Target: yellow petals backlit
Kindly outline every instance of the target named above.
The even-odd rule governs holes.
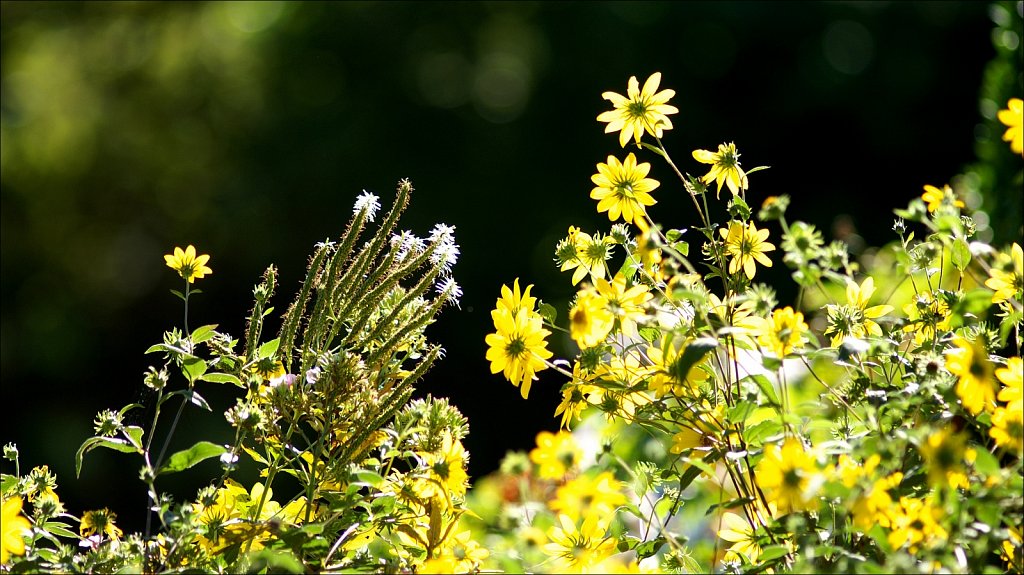
[[[673,125],[667,115],[677,113],[678,109],[666,102],[676,94],[673,89],[658,91],[662,74],[658,72],[648,77],[641,91],[636,76],[629,78],[626,97],[611,91],[602,93],[603,98],[612,102],[614,109],[600,114],[596,120],[609,123],[605,129],[605,133],[620,131],[619,140],[620,144],[623,148],[632,137],[638,146],[644,131],[660,139],[664,130],[672,129]]]
[[[997,116],[1000,122],[1007,126],[1007,129],[1003,136],[1003,140],[1010,142],[1011,150],[1015,153],[1024,155],[1024,101],[1019,98],[1011,98],[1007,104],[1007,109],[998,111]]]
[[[725,183],[733,195],[737,195],[748,188],[748,179],[746,174],[740,166],[738,159],[740,155],[737,150],[734,143],[724,144],[719,145],[717,153],[701,149],[692,151],[693,158],[701,163],[713,165],[710,171],[700,179],[706,184],[713,181],[717,183],[717,190],[716,197],[720,197],[722,187]]]
[[[591,179],[596,186],[591,192],[590,197],[598,201],[597,209],[599,213],[608,212],[609,221],[617,221],[620,215],[627,222],[633,223],[643,232],[649,228],[646,218],[646,207],[657,203],[649,194],[660,185],[657,181],[646,177],[650,169],[650,163],[637,163],[635,155],[631,152],[622,163],[613,156],[609,155],[606,163],[597,164],[598,173],[593,175]]]
[[[766,267],[772,267],[772,261],[764,255],[766,251],[775,251],[775,246],[765,241],[769,234],[768,230],[757,230],[753,222],[749,222],[748,226],[744,227],[742,223],[734,220],[730,222],[729,229],[720,229],[720,233],[725,241],[725,251],[731,258],[728,265],[729,274],[735,274],[742,270],[748,279],[753,279],[756,272],[755,261]]]
[[[183,250],[179,247],[175,247],[173,254],[165,255],[164,257],[166,265],[179,273],[179,275],[189,283],[194,283],[194,279],[201,279],[208,274],[212,274],[212,269],[206,266],[211,256],[205,254],[197,256],[197,252],[193,245],[189,245]]]

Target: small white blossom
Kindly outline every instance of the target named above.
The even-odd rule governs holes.
[[[392,249],[395,253],[395,257],[397,261],[403,261],[409,257],[419,255],[425,249],[426,245],[423,239],[417,237],[409,231],[404,231],[399,235],[393,235],[389,241]]]
[[[219,458],[223,466],[227,468],[233,468],[239,459],[238,455],[231,452],[224,452]]]
[[[380,208],[379,197],[363,189],[363,193],[357,197],[353,210],[354,216],[365,210],[367,221],[373,222],[377,212]]]
[[[432,243],[436,241],[442,244],[454,243],[454,237],[455,227],[443,223],[439,223],[434,226],[429,235],[429,239]]]
[[[307,384],[312,385],[316,384],[320,377],[321,373],[321,368],[318,366],[307,370],[305,375]]]
[[[431,254],[429,259],[432,265],[436,265],[440,264],[443,268],[442,273],[446,275],[451,274],[451,269],[457,261],[460,254],[459,247],[453,243],[440,243]]]
[[[461,287],[458,284],[453,278],[449,276],[443,279],[436,287],[437,293],[443,295],[448,303],[452,304],[461,309],[460,304],[460,299],[463,294]]]

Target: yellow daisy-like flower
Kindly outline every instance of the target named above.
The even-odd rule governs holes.
[[[952,316],[948,305],[944,299],[935,296],[930,292],[922,292],[915,297],[913,301],[904,306],[903,310],[910,322],[903,328],[904,332],[913,334],[915,343],[920,345],[927,341],[933,341],[939,333],[949,331],[951,327]]]
[[[935,520],[943,515],[943,510],[922,499],[907,497],[901,497],[898,504],[889,512],[891,527],[891,531],[887,538],[891,547],[897,549],[907,544],[911,553],[916,553],[920,544],[924,543],[930,546],[940,543],[948,537],[948,532]]]
[[[588,516],[579,528],[568,515],[561,514],[557,517],[560,525],[549,528],[548,535],[549,542],[543,548],[544,552],[556,560],[552,572],[577,573],[585,572],[616,552],[614,539],[606,536],[606,526],[603,519],[595,515]]]
[[[583,451],[576,442],[572,434],[565,431],[554,433],[543,431],[536,436],[537,447],[529,453],[530,460],[538,466],[538,474],[542,479],[561,480],[566,473],[578,465],[583,455]]]
[[[765,445],[764,454],[755,471],[758,482],[764,490],[769,502],[774,502],[782,514],[807,509],[823,483],[825,477],[818,469],[814,457],[805,450],[799,439],[788,437],[781,448],[774,444]]]
[[[2,553],[0,564],[6,564],[11,555],[25,555],[24,534],[31,529],[31,524],[28,519],[21,515],[23,501],[21,497],[11,497],[3,501],[2,506],[2,541],[0,541],[0,553]]]
[[[745,519],[738,514],[726,511],[722,514],[718,537],[732,544],[728,549],[739,555],[745,556],[751,563],[755,563],[763,551],[756,541],[756,529]]]
[[[996,383],[994,375],[994,367],[988,359],[986,350],[978,341],[971,342],[957,335],[953,340],[955,348],[946,352],[946,367],[949,372],[957,376],[956,392],[964,406],[972,415],[976,415],[983,410],[991,411],[995,406],[996,392]]]
[[[197,257],[196,250],[193,245],[189,245],[184,251],[179,247],[174,247],[174,254],[164,255],[166,265],[176,271],[189,283],[194,283],[194,279],[201,279],[208,274],[212,274],[212,269],[206,266],[210,256],[205,254]]]
[[[953,190],[946,184],[942,189],[929,185],[924,185],[923,188],[926,191],[922,194],[921,199],[926,202],[929,213],[935,212],[944,202],[948,202],[958,208],[962,208],[966,205],[961,201],[955,198]]]
[[[701,149],[692,151],[693,158],[701,163],[713,165],[711,170],[700,179],[706,184],[715,181],[717,185],[716,197],[720,197],[722,187],[725,183],[733,195],[737,195],[748,188],[748,177],[739,164],[739,154],[734,143],[724,144],[719,145],[717,153]]]
[[[893,502],[889,492],[901,483],[903,475],[900,471],[883,478],[875,480],[869,489],[854,501],[852,508],[853,521],[855,526],[863,531],[868,531],[876,524],[886,527],[890,527],[890,519],[889,512]]]
[[[953,432],[949,429],[942,429],[930,435],[919,449],[927,465],[929,480],[936,485],[947,485],[954,488],[961,487],[966,489],[969,485],[966,473],[965,462],[968,452],[966,445],[966,437],[962,434]]]
[[[102,534],[108,536],[112,539],[119,539],[123,534],[122,530],[115,525],[116,514],[108,509],[106,508],[100,510],[88,511],[83,514],[80,524],[80,535],[86,537],[96,534]]]
[[[618,322],[623,334],[628,337],[636,335],[637,331],[637,323],[645,317],[645,304],[654,297],[645,285],[639,284],[626,288],[626,280],[624,275],[620,273],[613,278],[611,283],[602,278],[597,278],[596,285],[598,292],[607,302],[608,309]]]
[[[755,261],[766,267],[772,267],[772,261],[763,254],[776,249],[774,245],[765,241],[769,235],[769,230],[757,230],[753,222],[749,222],[748,226],[744,227],[742,222],[732,220],[727,231],[724,227],[720,232],[725,241],[725,251],[731,258],[728,267],[728,273],[733,274],[738,273],[741,268],[749,280],[753,278],[756,272]]]
[[[867,336],[882,336],[881,328],[873,320],[890,313],[894,308],[889,305],[880,305],[868,307],[869,301],[876,289],[873,282],[873,278],[869,276],[859,285],[848,278],[846,293],[848,306],[830,306],[828,315],[829,325],[824,334],[834,333],[831,342],[832,347],[838,347],[846,337],[863,338]]]
[[[602,237],[599,233],[592,236],[570,225],[568,236],[559,243],[557,254],[561,262],[560,271],[575,269],[572,278],[573,285],[577,284],[589,273],[592,281],[605,277],[607,273],[605,262],[611,257],[612,247],[608,237]]]
[[[597,164],[598,173],[590,177],[596,187],[591,191],[590,197],[598,201],[597,209],[599,213],[608,211],[609,221],[617,221],[620,215],[627,222],[634,223],[642,231],[647,231],[649,226],[645,218],[645,206],[655,205],[656,201],[650,196],[650,192],[659,187],[660,183],[653,179],[647,178],[650,168],[650,163],[637,163],[635,155],[630,152],[623,163],[609,154],[606,163]]]
[[[503,371],[504,376],[516,387],[521,387],[521,395],[526,400],[536,372],[547,368],[546,361],[554,354],[546,349],[547,343],[545,339],[551,332],[543,328],[542,317],[523,308],[514,315],[501,306],[491,311],[496,331],[486,336],[485,341],[489,347],[486,353],[486,359],[491,362],[490,367],[492,375]]]
[[[605,471],[592,478],[586,475],[573,479],[557,489],[555,498],[548,504],[551,510],[559,514],[565,514],[575,521],[589,517],[593,515],[601,518],[611,516],[620,505],[624,505],[627,501],[623,492],[624,484],[616,479],[611,472]]]
[[[565,388],[562,393],[562,400],[556,409],[554,416],[562,415],[560,428],[568,429],[571,422],[579,419],[582,412],[589,404],[586,398],[588,394],[592,393],[595,387],[589,383],[593,378],[593,374],[585,374],[577,360],[573,368],[573,379]]]
[[[1007,104],[1007,109],[998,111],[997,116],[1000,122],[1008,127],[1003,136],[1003,140],[1010,142],[1011,150],[1015,153],[1024,155],[1024,101],[1019,98],[1011,98]]]
[[[693,391],[698,389],[699,384],[707,380],[709,374],[699,366],[708,364],[710,355],[704,357],[698,362],[688,367],[686,373],[682,373],[684,365],[680,361],[686,348],[690,341],[685,342],[677,348],[671,340],[666,339],[660,348],[654,347],[648,347],[646,353],[652,365],[653,376],[648,383],[649,390],[653,391],[658,399],[666,395],[673,395],[677,397],[695,396]]]
[[[514,315],[521,309],[526,309],[533,312],[536,301],[536,297],[531,296],[530,292],[533,286],[532,284],[526,287],[525,291],[521,292],[517,277],[514,281],[514,286],[511,290],[507,285],[503,285],[501,289],[501,296],[496,303],[496,308],[504,308]]]
[[[442,490],[456,496],[464,496],[468,485],[468,476],[466,472],[466,466],[468,455],[461,442],[453,437],[449,431],[443,433],[442,445],[437,452],[422,454],[424,465],[429,471],[430,484],[433,489],[428,489],[420,495],[427,498],[442,495]]]
[[[672,129],[673,125],[667,115],[678,113],[678,109],[666,103],[675,95],[674,90],[668,89],[658,92],[662,73],[656,72],[649,77],[640,91],[638,79],[634,75],[629,79],[626,97],[614,92],[603,92],[602,97],[612,102],[616,109],[601,113],[596,120],[608,123],[604,133],[619,131],[620,146],[625,147],[632,136],[638,146],[644,131],[660,139],[664,130]]]
[[[569,312],[570,326],[570,337],[583,349],[595,346],[602,342],[614,326],[615,317],[608,307],[608,300],[597,292],[594,288],[585,288],[578,293],[575,304]]]
[[[995,291],[992,298],[993,303],[999,303],[1013,299],[1019,300],[1024,289],[1024,251],[1020,244],[1014,243],[1011,248],[1009,256],[1001,255],[1000,260],[990,271],[990,278],[985,281],[986,286]]]
[[[788,306],[782,309],[774,310],[771,317],[760,320],[760,327],[757,331],[757,340],[760,345],[773,353],[780,359],[785,357],[798,349],[803,348],[808,339],[806,335],[809,331],[809,327],[804,321],[803,314]]]
[[[997,445],[1020,455],[1024,452],[1024,411],[1019,403],[1014,406],[996,408],[991,419],[992,426],[989,431],[989,435],[995,440]]]
[[[1021,357],[1012,357],[1007,360],[1007,364],[1005,368],[996,369],[994,373],[997,378],[1004,386],[999,392],[997,398],[1000,401],[1006,403],[1006,408],[1020,411],[1024,403],[1024,372],[1024,362]]]

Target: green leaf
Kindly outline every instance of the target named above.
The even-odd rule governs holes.
[[[761,562],[766,562],[786,556],[789,552],[786,547],[779,545],[773,545],[763,548],[762,552],[758,559]]]
[[[132,403],[122,408],[119,413],[122,417],[126,414],[133,409],[144,407],[140,404],[136,403]]]
[[[208,373],[202,375],[197,379],[204,381],[215,383],[230,383],[240,387],[244,387],[244,385],[240,379],[234,375],[223,373]]]
[[[186,301],[185,295],[181,292],[177,290],[171,289],[170,292],[171,293],[183,301]]]
[[[173,454],[163,466],[157,471],[157,475],[177,472],[190,468],[203,461],[210,458],[217,457],[227,451],[225,447],[206,441],[200,441],[188,449]]]
[[[781,405],[779,398],[771,381],[763,375],[756,374],[744,377],[741,381],[751,380],[755,382],[759,389],[771,406],[778,407]]]
[[[971,258],[971,254],[968,243],[962,238],[959,237],[954,240],[951,251],[951,260],[954,266],[961,272],[965,270],[969,263]]]
[[[141,451],[143,448],[141,440],[144,430],[138,426],[128,426],[124,428],[124,432],[129,442]]]
[[[557,318],[557,309],[553,306],[544,302],[540,302],[538,307],[538,311],[541,316],[550,324],[554,325]]]
[[[685,381],[691,367],[695,365],[708,353],[718,347],[718,342],[715,338],[703,337],[695,340],[688,345],[679,356],[677,360],[672,367],[672,374],[680,381]]]
[[[967,292],[952,306],[951,313],[951,328],[955,329],[967,324],[965,320],[969,317],[979,317],[985,314],[991,304],[992,292],[985,288],[976,288]]]
[[[190,337],[193,344],[198,344],[206,341],[214,337],[215,333],[214,331],[218,324],[211,324],[202,326],[193,331]]]
[[[42,525],[42,529],[58,536],[67,538],[76,539],[80,539],[80,535],[71,530],[71,526],[62,522],[51,521]]]
[[[727,421],[733,423],[743,423],[747,418],[755,409],[756,405],[748,401],[742,401],[727,410],[726,415]]]
[[[666,232],[666,238],[669,243],[674,242],[680,238],[686,231],[685,229],[671,229]]]
[[[688,256],[689,252],[689,244],[684,241],[671,242],[670,246],[684,256]]]
[[[770,166],[756,166],[756,167],[747,170],[744,172],[748,175],[762,170],[770,169]]]
[[[640,336],[646,341],[653,344],[657,339],[661,337],[661,332],[659,329],[651,327],[645,327],[638,330]]]
[[[273,356],[277,352],[280,342],[280,338],[276,338],[266,342],[259,347],[257,353],[257,359],[263,359]]]
[[[763,444],[764,440],[778,433],[782,430],[782,425],[776,419],[771,419],[760,422],[746,429],[744,433],[744,437],[749,445],[752,446]]]
[[[384,483],[384,478],[375,472],[367,470],[358,470],[354,472],[358,482],[374,487],[378,487]]]
[[[142,453],[141,449],[135,447],[125,440],[117,438],[98,436],[94,436],[84,441],[76,453],[75,459],[76,467],[76,477],[80,476],[84,455],[90,451],[98,447],[102,447],[125,453]]]
[[[999,475],[1001,472],[1001,467],[995,456],[982,447],[975,449],[976,455],[974,465],[977,471],[987,477]]]
[[[638,545],[634,549],[637,554],[637,559],[641,560],[655,555],[666,542],[664,536],[658,536],[658,537],[650,541],[645,542]]]
[[[185,359],[182,365],[182,371],[184,376],[191,382],[195,381],[207,371],[207,363],[203,360],[193,356]]]
[[[299,574],[304,573],[305,570],[302,563],[294,555],[286,551],[266,548],[256,552],[251,553],[246,556],[248,566],[245,572],[252,573],[260,573],[264,572],[273,573],[288,573]]]
[[[0,494],[6,494],[18,484],[18,479],[13,475],[6,474],[2,474],[0,477]]]

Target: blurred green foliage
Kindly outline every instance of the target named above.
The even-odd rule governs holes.
[[[2,2],[0,116],[0,220],[2,296],[0,351],[4,401],[3,438],[20,443],[24,465],[48,463],[57,471],[72,505],[105,505],[117,456],[84,470],[81,482],[71,482],[73,447],[89,434],[93,413],[142,394],[143,350],[178,319],[178,308],[167,292],[177,281],[159,257],[175,245],[194,244],[213,259],[192,317],[239,334],[257,276],[271,262],[281,268],[282,302],[298,287],[310,245],[338,233],[362,187],[386,195],[395,181],[409,176],[420,190],[406,221],[421,235],[437,220],[455,225],[464,254],[457,279],[464,286],[463,312],[446,314],[435,329],[449,354],[428,377],[426,391],[450,396],[473,423],[471,476],[491,470],[505,449],[529,445],[539,426],[553,427],[558,383],[553,376],[537,383],[535,404],[520,404],[514,389],[489,376],[483,353],[492,302],[502,282],[518,275],[527,283],[557,285],[550,247],[571,223],[601,222],[588,195],[594,164],[605,159],[609,142],[595,135],[605,102],[589,95],[624,88],[627,77],[660,70],[678,92],[679,117],[670,144],[677,149],[713,148],[725,137],[734,138],[748,165],[773,165],[759,176],[759,190],[793,195],[804,212],[795,214],[854,244],[888,242],[892,208],[921,193],[922,184],[943,184],[976,158],[978,207],[997,206],[992,228],[999,243],[1020,230],[1020,183],[986,180],[985,163],[1012,161],[991,108],[1004,106],[1007,94],[1021,95],[1021,3],[931,2],[831,3],[566,3]],[[661,189],[655,213],[689,213],[680,190]],[[189,427],[223,429],[221,416],[195,414]],[[571,295],[565,292],[536,294],[557,306]],[[984,99],[979,118],[978,89],[984,74]]]

